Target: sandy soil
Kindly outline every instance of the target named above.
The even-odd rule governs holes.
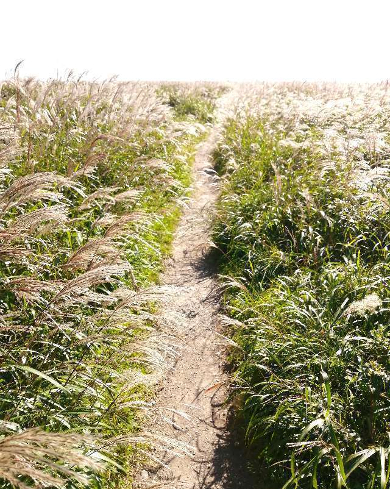
[[[210,224],[219,191],[218,180],[212,168],[212,152],[217,142],[221,123],[235,93],[231,92],[221,98],[218,113],[218,123],[213,127],[207,140],[199,146],[194,163],[194,189],[190,203],[184,212],[173,245],[173,253],[162,279],[163,283],[170,286],[161,306],[164,321],[173,325],[180,340],[180,355],[162,382],[156,404],[170,422],[157,421],[149,428],[175,441],[176,445],[184,444],[192,454],[180,455],[168,451],[162,456],[166,467],[149,468],[141,471],[139,487],[162,487],[172,489],[234,489],[238,488],[253,489],[253,483],[245,467],[245,459],[242,448],[228,428],[229,406],[226,402],[228,378],[225,372],[224,340],[219,333],[220,288],[217,280],[210,240]]]

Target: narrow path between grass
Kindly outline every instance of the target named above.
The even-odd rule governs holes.
[[[174,240],[172,257],[161,281],[168,286],[162,305],[163,320],[175,330],[180,343],[180,356],[164,380],[157,398],[158,409],[164,412],[170,423],[156,422],[156,426],[149,427],[179,444],[192,447],[193,455],[178,456],[168,450],[164,456],[165,467],[143,470],[141,474],[141,487],[162,487],[176,489],[201,489],[211,488],[220,489],[252,488],[240,446],[234,439],[228,428],[228,414],[229,408],[226,404],[228,379],[224,369],[225,360],[222,337],[218,334],[219,290],[210,244],[210,227],[212,215],[219,192],[218,179],[212,169],[212,153],[217,141],[221,123],[225,116],[226,110],[235,95],[231,92],[221,98],[217,115],[217,122],[206,141],[199,146],[194,163],[194,189],[189,206],[185,209]]]

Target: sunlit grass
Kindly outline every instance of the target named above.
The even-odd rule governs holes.
[[[190,118],[175,112],[159,94],[159,84],[106,82],[89,84],[78,80],[40,82],[16,77],[0,85],[0,352],[1,358],[0,437],[0,487],[61,486],[118,487],[118,471],[123,470],[129,482],[136,446],[144,447],[154,441],[140,432],[142,414],[152,393],[154,373],[166,354],[164,340],[146,349],[142,342],[152,334],[155,321],[151,289],[158,281],[190,183],[190,167],[195,146],[208,131],[195,114]],[[171,89],[172,96],[179,89],[183,101],[188,96],[202,104],[215,97],[213,89],[200,96],[199,86]]]
[[[238,347],[232,354],[237,392],[243,396],[242,416],[246,429],[246,438],[273,487],[327,488],[331,487],[382,488],[389,486],[389,380],[390,376],[389,337],[389,257],[388,238],[390,227],[388,197],[390,100],[384,85],[350,87],[282,84],[254,86],[245,88],[239,106],[225,126],[224,137],[215,155],[218,168],[226,178],[215,230],[215,241],[223,254],[222,273],[229,276],[225,310],[235,319],[232,334]]]

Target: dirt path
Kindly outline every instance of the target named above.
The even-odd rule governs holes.
[[[144,470],[141,475],[143,479],[142,487],[163,487],[171,489],[234,489],[238,488],[253,489],[244,464],[242,451],[227,429],[228,408],[225,404],[227,393],[227,375],[223,372],[224,359],[222,338],[218,333],[219,289],[210,252],[210,221],[218,194],[218,180],[212,169],[212,152],[216,144],[220,128],[217,124],[212,130],[207,140],[199,146],[194,163],[194,190],[191,200],[182,217],[173,245],[173,255],[162,278],[163,283],[169,285],[162,308],[163,320],[174,326],[181,344],[181,351],[177,361],[164,380],[157,398],[157,405],[170,419],[170,423],[157,422],[156,431],[180,444],[192,447],[193,455],[178,456],[167,451],[164,456],[165,467],[160,467],[154,472]],[[225,108],[233,97],[231,93],[222,97],[218,113],[219,121],[223,120]],[[176,414],[175,409],[185,415]]]

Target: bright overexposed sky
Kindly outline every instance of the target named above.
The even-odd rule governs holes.
[[[54,77],[72,69],[78,74],[88,71],[87,78],[103,79],[116,74],[122,80],[185,80],[278,81],[283,80],[378,81],[390,78],[390,0],[103,0],[5,0],[0,3],[1,29],[0,79],[10,75],[17,61],[24,60],[20,70],[21,76]]]

